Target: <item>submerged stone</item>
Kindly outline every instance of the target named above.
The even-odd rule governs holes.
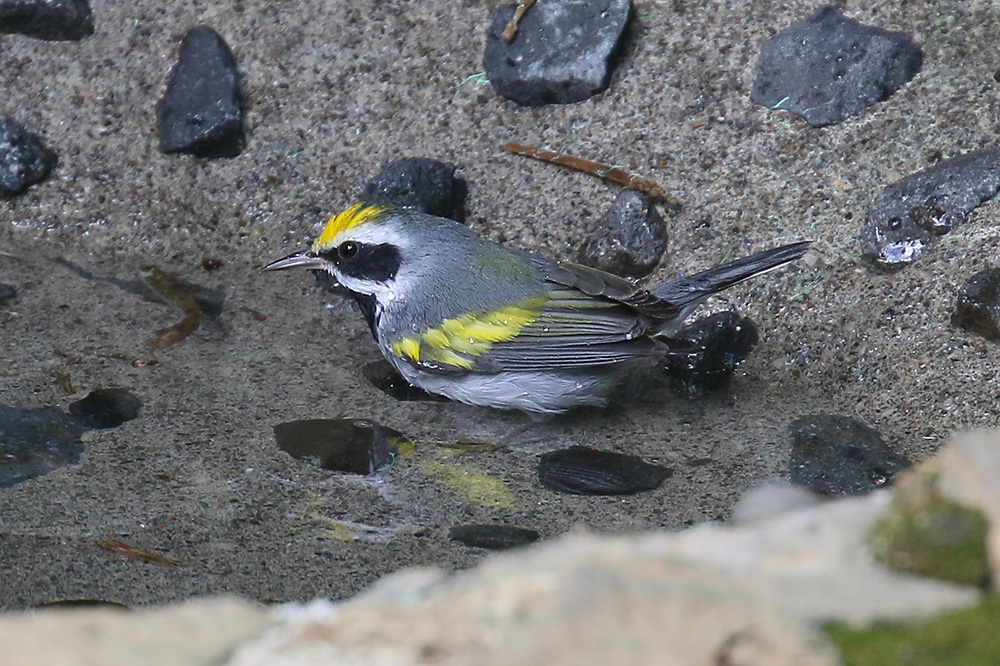
[[[469,546],[494,550],[503,550],[528,545],[538,540],[539,536],[538,532],[530,529],[507,525],[461,525],[452,527],[449,531],[449,538]]]
[[[923,55],[920,47],[905,34],[868,26],[844,17],[840,9],[825,5],[812,13],[809,17],[786,28],[762,44],[757,75],[751,93],[751,101],[769,108],[779,108],[804,117],[811,125],[818,127],[836,123],[869,106],[885,100],[916,75],[921,66]]]
[[[87,0],[0,0],[0,33],[14,33],[51,41],[80,40],[94,33],[94,24],[92,12]]]
[[[537,470],[540,483],[551,490],[572,494],[619,495],[654,489],[673,474],[671,469],[650,464],[635,456],[599,450],[582,446],[581,445],[542,454]]]
[[[166,93],[156,106],[157,123],[161,151],[165,153],[186,153],[205,158],[234,157],[241,152],[245,144],[242,101],[238,70],[232,52],[221,36],[208,25],[200,25],[188,31],[182,42],[177,63],[171,73]]]
[[[377,175],[365,185],[361,198],[365,203],[405,207],[440,217],[449,218],[461,223],[465,222],[465,201],[467,194],[467,185],[464,179],[455,176],[456,169],[454,165],[426,158],[405,158],[387,163]]]
[[[875,489],[890,484],[896,473],[910,466],[909,461],[895,453],[872,428],[850,417],[839,415],[816,414],[801,417],[792,421],[789,428],[792,439],[792,449],[789,463],[790,477],[793,483],[825,496],[865,494]]]
[[[382,359],[365,364],[362,368],[362,375],[376,388],[399,401],[449,401],[445,397],[430,393],[418,387],[409,384],[401,374],[387,361]]]
[[[0,118],[0,196],[12,196],[22,193],[30,186],[46,179],[57,163],[56,153],[45,147],[39,138],[8,117]]]
[[[989,268],[976,273],[969,278],[960,290],[956,307],[951,319],[953,325],[970,331],[992,341],[1000,343],[1000,268]]]
[[[106,429],[118,426],[137,417],[142,405],[141,400],[125,388],[109,388],[92,390],[85,398],[74,402],[69,405],[69,412],[88,428]]]
[[[535,4],[524,15],[513,40],[508,43],[501,38],[514,13],[516,4],[497,5],[491,16],[484,56],[484,68],[490,82],[500,95],[523,106],[572,103],[584,100],[605,90],[609,83],[613,60],[625,30],[631,8],[631,0],[549,0]]]
[[[54,407],[36,409],[18,408],[0,405],[0,487],[9,487],[32,478],[43,475],[59,467],[77,462],[84,449],[81,437],[88,428],[75,418]]]
[[[578,259],[581,263],[625,277],[640,278],[647,276],[657,267],[667,247],[668,238],[666,224],[647,195],[633,190],[623,190],[595,228],[579,248]]]
[[[279,448],[296,458],[324,469],[362,474],[370,474],[391,465],[397,454],[406,452],[413,446],[406,436],[395,430],[371,421],[358,419],[312,419],[284,423],[274,426],[274,432]]]
[[[0,283],[0,307],[6,306],[14,301],[17,296],[17,291],[15,287],[5,283]]]
[[[949,232],[974,209],[994,196],[1000,188],[1000,145],[945,160],[929,168],[906,177],[886,187],[876,198],[861,232],[862,251],[865,258],[881,268],[900,268],[918,258],[926,245],[936,237]]]
[[[708,316],[679,331],[673,338],[690,343],[692,354],[677,354],[666,357],[665,368],[679,393],[690,398],[699,397],[707,391],[721,388],[729,382],[737,366],[744,360],[757,344],[759,340],[757,328],[752,321],[731,311],[727,311]]]

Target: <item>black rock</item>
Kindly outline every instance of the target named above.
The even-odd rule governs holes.
[[[861,231],[862,252],[865,258],[881,268],[890,269],[901,268],[919,257],[926,244],[934,238],[948,232],[964,220],[969,212],[994,196],[1000,188],[1000,145],[945,160],[929,168],[906,177],[888,186],[877,196]]]
[[[804,20],[790,26],[762,44],[757,76],[750,95],[754,103],[771,108],[779,108],[802,116],[812,125],[818,127],[836,123],[865,108],[888,98],[914,76],[921,67],[923,55],[920,47],[905,34],[863,25],[842,15],[839,9],[825,5]]]
[[[0,488],[10,486],[47,473],[61,466],[77,462],[84,448],[81,436],[88,429],[77,420],[55,407],[36,409],[25,409],[0,405]]]
[[[430,393],[420,388],[409,384],[403,376],[387,361],[382,359],[365,364],[362,368],[362,374],[373,386],[399,401],[449,401],[445,397]]]
[[[11,285],[3,283],[0,283],[0,307],[6,306],[16,298],[17,294],[17,290]]]
[[[887,446],[876,431],[856,420],[845,416],[818,414],[801,417],[790,424],[790,433],[793,441],[789,466],[791,482],[824,496],[864,494],[890,483],[897,472],[911,464]]]
[[[541,457],[537,469],[540,483],[545,487],[558,492],[574,494],[610,495],[632,494],[639,491],[656,489],[666,478],[672,476],[672,470],[647,463],[638,457],[579,446],[544,453]]]
[[[633,190],[623,190],[603,217],[600,223],[591,233],[579,248],[578,259],[581,263],[629,278],[641,278],[650,274],[657,266],[667,247],[668,236],[666,224],[647,195]]]
[[[10,118],[0,118],[0,195],[11,196],[24,192],[28,187],[45,179],[56,165],[57,159],[55,152],[45,147],[38,137],[26,130]]]
[[[102,429],[115,427],[136,418],[142,405],[141,400],[125,388],[109,388],[91,391],[85,398],[74,402],[69,405],[69,412],[88,428]]]
[[[14,33],[51,41],[80,40],[92,34],[94,30],[93,16],[87,0],[0,0],[0,33]]]
[[[433,215],[452,219],[463,224],[465,220],[465,201],[467,194],[466,180],[455,176],[456,166],[426,158],[405,158],[387,163],[377,175],[365,185],[361,198],[365,203],[406,207]]]
[[[989,268],[976,273],[967,280],[960,291],[956,308],[951,320],[952,324],[996,342],[1000,343],[1000,268]]]
[[[734,312],[728,311],[714,314],[699,320],[687,327],[683,328],[673,337],[678,340],[690,342],[692,353],[666,356],[665,367],[679,393],[690,398],[701,396],[705,391],[720,388],[728,383],[736,368],[747,356],[759,341],[758,329],[749,318],[742,318]]]
[[[449,538],[460,542],[468,546],[496,550],[503,550],[527,545],[539,540],[539,534],[535,530],[505,525],[462,525],[452,527],[449,531]]]
[[[324,469],[362,474],[370,474],[392,464],[401,448],[412,446],[406,436],[395,430],[367,420],[341,419],[315,419],[284,423],[273,426],[278,447],[298,459],[304,460]]]
[[[500,39],[515,10],[515,4],[497,6],[493,11],[485,48],[484,67],[488,78],[500,95],[524,106],[571,103],[584,100],[605,90],[609,84],[612,62],[622,38],[631,10],[631,0],[599,0],[591,2],[576,0],[547,0],[536,4],[527,11],[521,20],[515,37],[510,44]]]
[[[205,158],[234,157],[241,152],[245,144],[242,101],[239,76],[233,54],[221,36],[208,25],[200,25],[188,31],[182,42],[177,63],[171,73],[166,93],[156,106],[157,123],[162,153],[186,153]]]

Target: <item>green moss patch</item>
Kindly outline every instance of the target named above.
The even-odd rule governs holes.
[[[989,566],[986,542],[988,523],[981,513],[958,504],[942,496],[936,488],[934,476],[913,479],[897,487],[889,510],[879,519],[869,539],[869,546],[875,559],[894,569],[945,580],[985,587],[989,582]]]
[[[877,624],[865,629],[856,629],[840,623],[828,624],[824,630],[839,649],[845,666],[981,666],[989,664],[1000,664],[1000,596],[993,594],[984,597],[981,603],[973,608],[946,613],[933,620],[894,625]]]

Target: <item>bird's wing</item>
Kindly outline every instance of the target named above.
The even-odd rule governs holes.
[[[589,296],[602,298],[623,304],[644,315],[658,319],[670,319],[679,315],[682,309],[670,301],[655,295],[645,289],[638,287],[630,280],[598,269],[570,262],[557,263],[539,259],[538,264],[546,280],[553,283],[578,290]]]
[[[668,341],[648,337],[644,318],[630,305],[606,296],[588,294],[575,285],[567,286],[554,283],[545,294],[486,313],[469,314],[447,320],[414,336],[401,339],[389,345],[390,351],[414,366],[429,372],[456,374],[579,368],[619,363],[641,356],[660,355],[671,351]],[[596,282],[585,285],[597,287]]]

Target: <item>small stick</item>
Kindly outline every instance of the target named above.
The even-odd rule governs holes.
[[[523,144],[512,140],[505,147],[512,153],[563,166],[594,175],[599,177],[645,193],[671,206],[681,206],[675,198],[668,194],[662,186],[651,180],[629,172],[622,168],[609,165],[578,157],[563,154],[547,149]]]
[[[97,546],[123,555],[128,558],[144,561],[161,566],[170,567],[184,565],[181,561],[170,558],[148,551],[131,546],[119,540],[111,539],[96,542]]]
[[[507,24],[500,38],[507,44],[513,41],[516,35],[519,23],[527,11],[534,5],[536,0],[520,0],[516,8],[513,16]]]

